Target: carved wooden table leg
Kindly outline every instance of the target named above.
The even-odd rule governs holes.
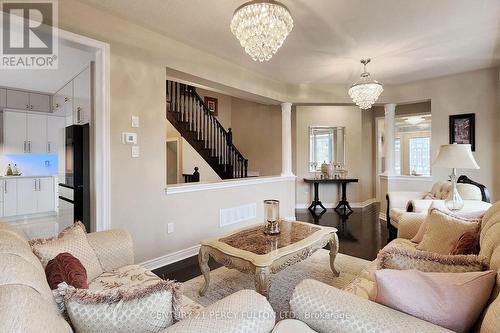
[[[267,298],[269,298],[270,278],[270,271],[268,267],[257,267],[255,271],[255,285],[256,291]]]
[[[200,248],[198,258],[200,268],[205,280],[204,284],[198,293],[202,296],[205,294],[209,286],[210,280],[210,269],[208,264],[209,260],[209,253],[208,248],[202,245]]]
[[[338,237],[336,233],[335,234],[334,232],[333,237],[329,242],[330,248],[330,266],[334,276],[338,277],[340,272],[336,270],[335,265],[334,266],[336,256],[338,252],[339,246],[338,241]]]

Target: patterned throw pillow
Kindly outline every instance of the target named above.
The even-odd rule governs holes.
[[[70,287],[65,291],[64,301],[67,313],[76,332],[83,333],[148,332],[160,332],[173,324],[174,320],[181,320],[181,283],[160,280],[152,284],[142,285],[138,284],[134,287],[118,288],[96,290],[90,289],[78,289]]]
[[[444,272],[453,273],[466,272],[483,271],[488,269],[488,262],[487,258],[480,257],[476,255],[445,255],[409,248],[405,248],[401,246],[393,246],[389,245],[380,251],[377,257],[378,269],[387,269],[408,270],[413,269],[424,272]]]
[[[78,222],[73,225],[68,227],[61,232],[57,238],[41,239],[37,239],[30,241],[30,244],[34,253],[40,260],[44,268],[45,268],[50,260],[54,258],[60,253],[66,252],[78,259],[86,270],[87,274],[87,282],[89,282],[104,272],[97,257],[97,256],[87,240],[85,228],[83,224]]]
[[[79,260],[67,252],[58,254],[54,259],[49,261],[45,269],[46,274],[49,285],[52,290],[56,289],[60,283],[65,282],[69,285],[81,289],[88,289],[87,272]]]
[[[417,249],[442,254],[450,254],[461,235],[467,232],[478,232],[481,220],[479,219],[468,219],[455,215],[450,212],[442,211],[436,208],[430,208],[426,221],[425,230],[422,241],[418,244]]]
[[[454,248],[449,254],[456,255],[466,255],[471,254],[478,255],[480,251],[480,232],[467,232],[461,235]]]

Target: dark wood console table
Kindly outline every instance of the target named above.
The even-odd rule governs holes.
[[[352,212],[352,208],[351,208],[347,199],[346,192],[346,188],[348,183],[357,183],[359,180],[355,178],[337,179],[324,179],[304,178],[304,183],[313,183],[314,187],[314,198],[311,204],[308,209],[311,211],[315,211],[316,207],[319,206],[323,209],[322,212],[326,211],[326,209],[323,205],[319,199],[319,183],[334,184],[341,184],[341,199],[337,205],[334,209],[340,214],[347,214],[348,212]]]

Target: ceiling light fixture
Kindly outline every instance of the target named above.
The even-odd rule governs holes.
[[[281,46],[293,28],[293,20],[287,7],[277,1],[271,0],[259,0],[248,2],[237,8],[234,13],[230,26],[232,32],[240,42],[246,53],[250,55],[254,61],[259,61],[261,62],[270,60]]]
[[[382,85],[378,82],[370,77],[370,73],[366,72],[366,65],[372,60],[368,58],[369,59],[363,59],[360,61],[364,66],[364,70],[360,78],[357,82],[352,85],[348,92],[351,98],[357,106],[358,105],[361,109],[369,109],[377,100],[380,95],[383,91]]]

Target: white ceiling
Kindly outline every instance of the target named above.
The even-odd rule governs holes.
[[[47,93],[52,94],[56,92],[85,68],[94,58],[93,53],[73,45],[67,45],[60,40],[58,54],[58,69],[34,69],[26,70],[12,69],[8,70],[4,69],[0,69],[0,86]]]
[[[83,0],[92,5],[102,8],[200,49],[209,52],[280,81],[292,83],[353,83],[361,72],[360,58],[369,57],[373,59],[368,69],[376,79],[386,84],[395,84],[496,66],[500,61],[500,0],[281,0],[289,8],[294,19],[295,27],[281,49],[268,63],[253,62],[246,54],[230,31],[229,26],[233,11],[246,0]]]

